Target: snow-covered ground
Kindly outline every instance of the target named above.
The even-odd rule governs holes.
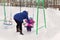
[[[60,38],[60,11],[57,9],[49,8],[45,9],[46,17],[46,21],[47,25],[46,29],[44,26],[44,22],[43,9],[39,9],[39,19],[38,17],[39,21],[38,27],[39,27],[38,31],[38,35],[36,35],[36,24],[35,22],[34,27],[31,32],[27,32],[25,27],[23,25],[23,31],[24,35],[20,35],[19,33],[16,33],[16,29],[15,26],[16,24],[13,19],[14,14],[20,12],[20,11],[19,7],[6,7],[7,19],[8,21],[10,18],[10,13],[12,13],[11,19],[12,17],[12,23],[14,24],[10,25],[6,25],[2,24],[5,22],[1,21],[4,19],[4,13],[3,6],[0,6],[0,40],[60,40],[59,36]],[[23,7],[22,6],[21,11],[26,10],[28,11],[29,15],[29,16],[33,17],[36,22],[36,8],[29,8]],[[34,15],[33,16],[33,14],[34,14]],[[41,27],[41,28],[40,29],[40,27]]]

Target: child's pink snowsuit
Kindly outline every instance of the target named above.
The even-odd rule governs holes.
[[[31,31],[31,27],[32,29],[34,25],[34,20],[32,19],[28,19],[30,20],[26,20],[26,26],[25,26],[27,29],[27,31]]]
[[[29,27],[30,27],[34,25],[34,21],[35,20],[31,19],[30,19],[28,24],[27,20],[26,20],[28,28]]]

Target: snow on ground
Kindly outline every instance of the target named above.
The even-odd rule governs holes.
[[[12,18],[13,24],[11,25],[6,25],[2,24],[5,22],[1,21],[0,22],[0,40],[60,40],[59,36],[60,38],[60,11],[52,8],[49,8],[45,9],[46,16],[47,28],[44,27],[44,21],[43,13],[43,9],[39,9],[39,22],[38,27],[41,29],[38,29],[38,35],[36,35],[36,24],[35,22],[34,27],[31,32],[27,32],[25,27],[23,25],[23,31],[24,35],[20,35],[19,32],[17,34],[15,26],[16,24],[13,19],[14,12],[15,13],[19,12],[19,7],[13,7],[9,8],[11,7],[6,7],[7,13],[7,19],[11,18],[10,17],[9,13],[10,14],[11,11],[12,14]],[[26,10],[28,11],[29,15],[29,16],[33,16],[33,12],[34,14],[34,19],[36,22],[36,8],[29,8],[23,7],[22,6],[21,11]],[[0,6],[0,20],[3,20],[4,19],[3,8],[4,7]],[[8,10],[12,10],[10,11]],[[40,28],[41,26],[42,28]],[[42,27],[42,26],[43,26],[43,27]]]

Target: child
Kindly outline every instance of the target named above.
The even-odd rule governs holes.
[[[34,22],[33,18],[30,17],[29,21],[27,20],[24,21],[26,22],[25,27],[28,29],[26,30],[31,32],[31,28],[33,28]]]

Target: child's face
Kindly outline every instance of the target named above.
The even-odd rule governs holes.
[[[33,20],[31,17],[30,20]]]
[[[33,19],[31,17],[28,19]]]

